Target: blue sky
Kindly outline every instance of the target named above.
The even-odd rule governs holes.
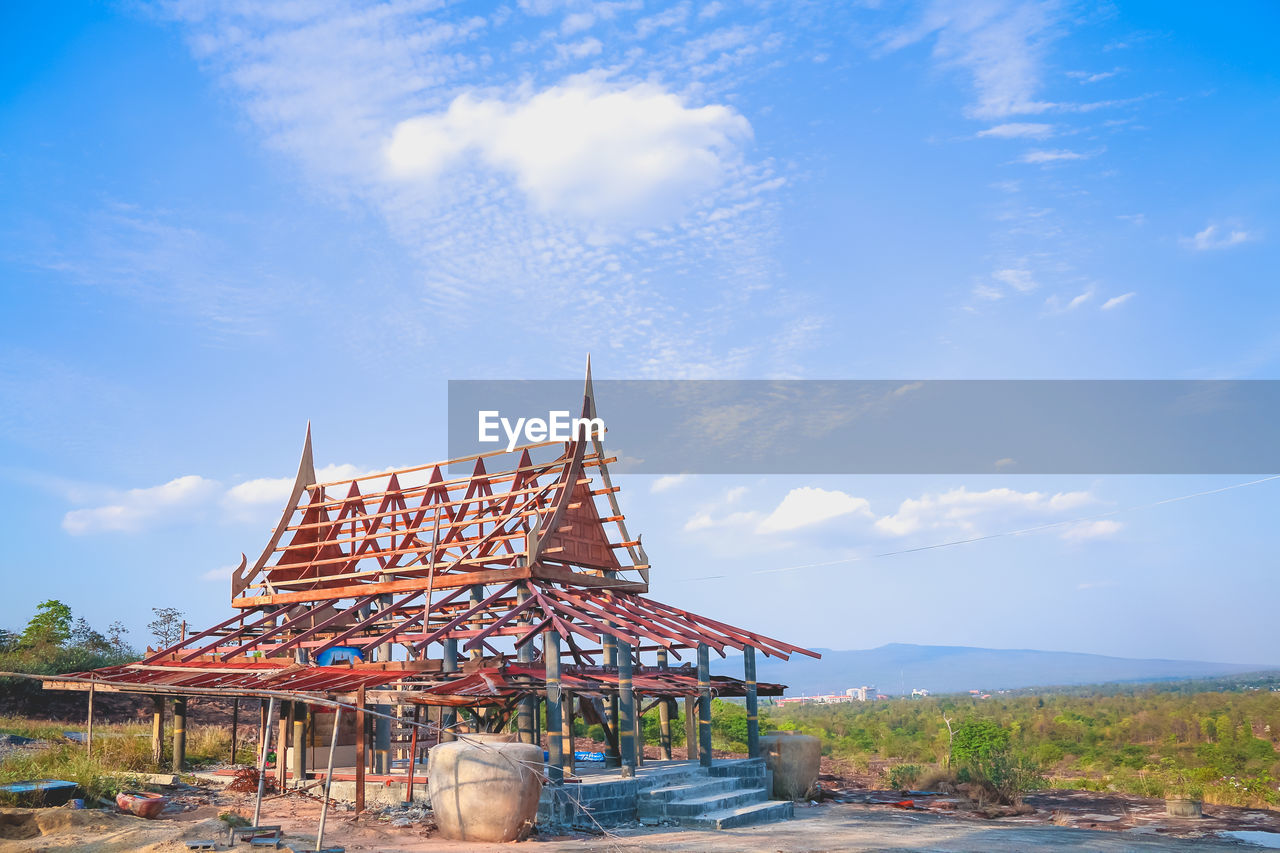
[[[99,625],[122,618],[142,641],[150,606],[176,605],[204,625],[227,611],[226,568],[262,545],[311,419],[318,464],[355,472],[443,457],[447,379],[576,377],[589,350],[598,376],[622,378],[1280,378],[1277,148],[1280,120],[1275,4],[1238,3],[1210,14],[1191,3],[954,2],[833,4],[582,2],[321,4],[298,1],[272,5],[196,2],[5,6],[0,25],[0,458],[6,537],[0,624],[20,626],[38,601],[57,596]],[[655,596],[802,642],[840,649],[925,641],[1274,663],[1269,634],[1278,486],[1271,482],[1157,507],[1128,509],[1249,479],[1221,477],[1011,477],[627,478],[622,503],[654,559]],[[1107,520],[893,557],[870,555],[1116,510]],[[838,515],[798,525],[815,508]]]

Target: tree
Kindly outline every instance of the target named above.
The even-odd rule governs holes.
[[[118,654],[124,655],[131,651],[125,639],[125,635],[129,633],[128,629],[122,621],[116,620],[109,625],[106,635],[107,639],[110,644],[112,649]]]
[[[151,608],[156,617],[153,621],[149,622],[147,626],[157,640],[160,648],[165,648],[174,644],[180,640],[185,617],[183,613],[175,608],[167,607],[163,608]]]
[[[72,615],[70,607],[57,600],[47,600],[37,606],[37,611],[24,630],[21,641],[24,646],[34,648],[60,647],[70,639],[72,631]]]

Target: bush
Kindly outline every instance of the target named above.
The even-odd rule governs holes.
[[[914,787],[918,780],[923,775],[923,768],[914,764],[899,764],[888,769],[887,773],[888,787],[895,789],[906,789]]]

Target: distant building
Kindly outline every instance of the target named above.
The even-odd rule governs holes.
[[[923,688],[913,688],[911,695],[914,698],[922,698],[930,696],[930,690]]]

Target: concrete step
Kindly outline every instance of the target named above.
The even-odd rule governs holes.
[[[789,801],[766,801],[739,807],[708,812],[692,817],[681,817],[677,819],[680,825],[685,827],[721,830],[791,819],[794,815],[794,804]]]
[[[667,816],[675,818],[693,817],[708,813],[741,808],[768,800],[768,793],[762,788],[742,788],[734,791],[695,798],[677,800],[667,803],[665,808]]]
[[[642,793],[640,797],[642,802],[647,798],[655,801],[666,802],[678,799],[688,799],[732,790],[740,786],[739,780],[733,777],[711,778],[704,777],[703,779],[651,789]]]
[[[764,758],[736,760],[728,763],[720,763],[714,764],[707,770],[712,777],[762,777],[768,772]]]

